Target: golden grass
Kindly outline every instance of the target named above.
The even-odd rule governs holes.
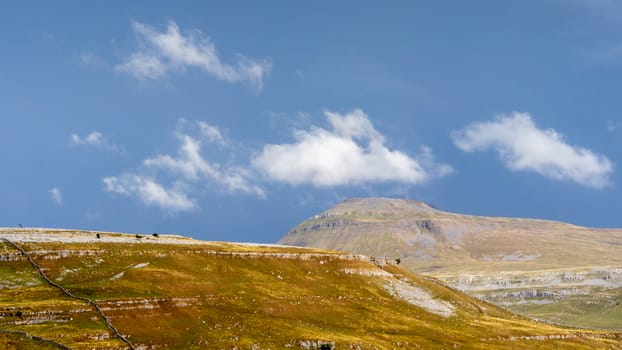
[[[502,349],[532,348],[549,349],[582,349],[611,348],[620,345],[621,334],[612,332],[584,331],[541,324],[472,298],[444,286],[439,282],[393,266],[383,267],[390,277],[367,276],[345,272],[358,270],[382,272],[379,267],[367,261],[337,259],[340,254],[295,248],[261,247],[220,243],[193,245],[166,245],[103,243],[66,244],[48,243],[22,244],[45,270],[47,274],[75,294],[96,300],[115,326],[135,344],[170,349],[186,349],[251,348],[254,344],[263,349],[279,349],[289,345],[299,349],[301,340],[335,342],[338,348],[359,347],[363,349],[423,348]],[[117,339],[95,340],[94,335],[108,331],[92,311],[71,313],[77,305],[43,284],[30,287],[0,290],[0,302],[25,310],[58,311],[67,321],[53,321],[32,325],[7,325],[15,319],[2,317],[3,327],[51,338],[75,349],[106,348],[124,348]],[[391,296],[383,287],[387,279],[406,279],[438,299],[450,302],[456,311],[456,316],[445,318]],[[15,279],[17,275],[30,273],[25,261],[1,262],[16,267],[0,269],[4,278]],[[273,256],[279,253],[327,253],[317,257],[295,258]],[[12,293],[29,293],[38,290],[36,298],[12,299]],[[528,337],[570,336],[574,339],[533,339]],[[262,253],[262,257],[213,253]],[[71,255],[56,258],[58,250],[73,250]],[[13,340],[0,338],[0,348]],[[81,256],[79,252],[88,250],[90,255]],[[114,279],[120,272],[125,272],[121,277]]]

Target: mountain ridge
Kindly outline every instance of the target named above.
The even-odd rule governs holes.
[[[622,298],[622,229],[591,228],[551,220],[465,215],[441,211],[419,201],[385,198],[358,198],[344,201],[325,211],[309,218],[290,230],[278,243],[281,244],[339,250],[401,260],[402,265],[411,271],[442,279],[452,286],[475,296],[532,316],[574,325],[622,328],[622,320],[612,314],[618,312],[618,303]],[[582,311],[589,313],[595,318],[601,310],[609,315],[607,321],[576,319]],[[577,303],[594,302],[589,296],[598,294],[599,308],[590,311],[585,307],[576,308]],[[562,304],[564,311],[554,310]],[[606,303],[615,300],[612,308]]]
[[[387,205],[399,203],[412,204],[419,207],[424,211],[430,211],[437,212],[449,215],[455,215],[474,218],[497,219],[508,220],[525,221],[544,222],[554,224],[561,224],[574,227],[596,230],[622,230],[622,228],[608,227],[595,227],[580,225],[553,219],[529,217],[507,216],[497,216],[477,214],[465,214],[457,212],[444,210],[424,201],[392,197],[354,197],[341,200],[329,209],[319,214],[314,215],[313,217],[333,210],[343,205],[366,202],[371,203],[383,203]],[[377,210],[378,206],[372,209]]]

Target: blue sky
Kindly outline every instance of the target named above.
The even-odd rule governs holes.
[[[298,222],[348,197],[387,196],[422,200],[444,210],[480,215],[546,218],[597,227],[622,227],[621,161],[622,137],[622,34],[622,4],[607,0],[528,1],[410,1],[386,3],[368,1],[264,2],[109,2],[87,5],[82,2],[4,2],[0,9],[0,115],[2,119],[0,190],[0,226],[62,227],[133,232],[178,233],[209,240],[274,242]]]

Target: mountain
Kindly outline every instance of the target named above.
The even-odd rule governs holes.
[[[36,229],[0,229],[0,348],[11,349],[311,349],[449,349],[506,349],[527,348],[550,349],[622,349],[622,332],[573,329],[533,321],[447,287],[439,281],[403,270],[392,261],[348,253],[293,247],[199,241],[179,236]]]
[[[440,279],[457,289],[484,300],[507,307],[516,312],[558,323],[587,327],[622,328],[622,229],[593,229],[553,221],[529,219],[473,216],[444,212],[418,201],[382,198],[349,199],[299,224],[280,240],[279,244],[344,251],[399,260],[403,268]]]

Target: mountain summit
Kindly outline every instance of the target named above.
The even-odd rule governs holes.
[[[467,293],[530,315],[561,323],[595,327],[622,328],[620,300],[622,302],[622,229],[599,229],[582,227],[555,221],[515,218],[471,216],[445,212],[418,201],[383,198],[361,198],[343,201],[332,208],[312,217],[295,227],[280,240],[280,244],[338,250],[399,260],[403,266],[412,271],[436,277]]]

